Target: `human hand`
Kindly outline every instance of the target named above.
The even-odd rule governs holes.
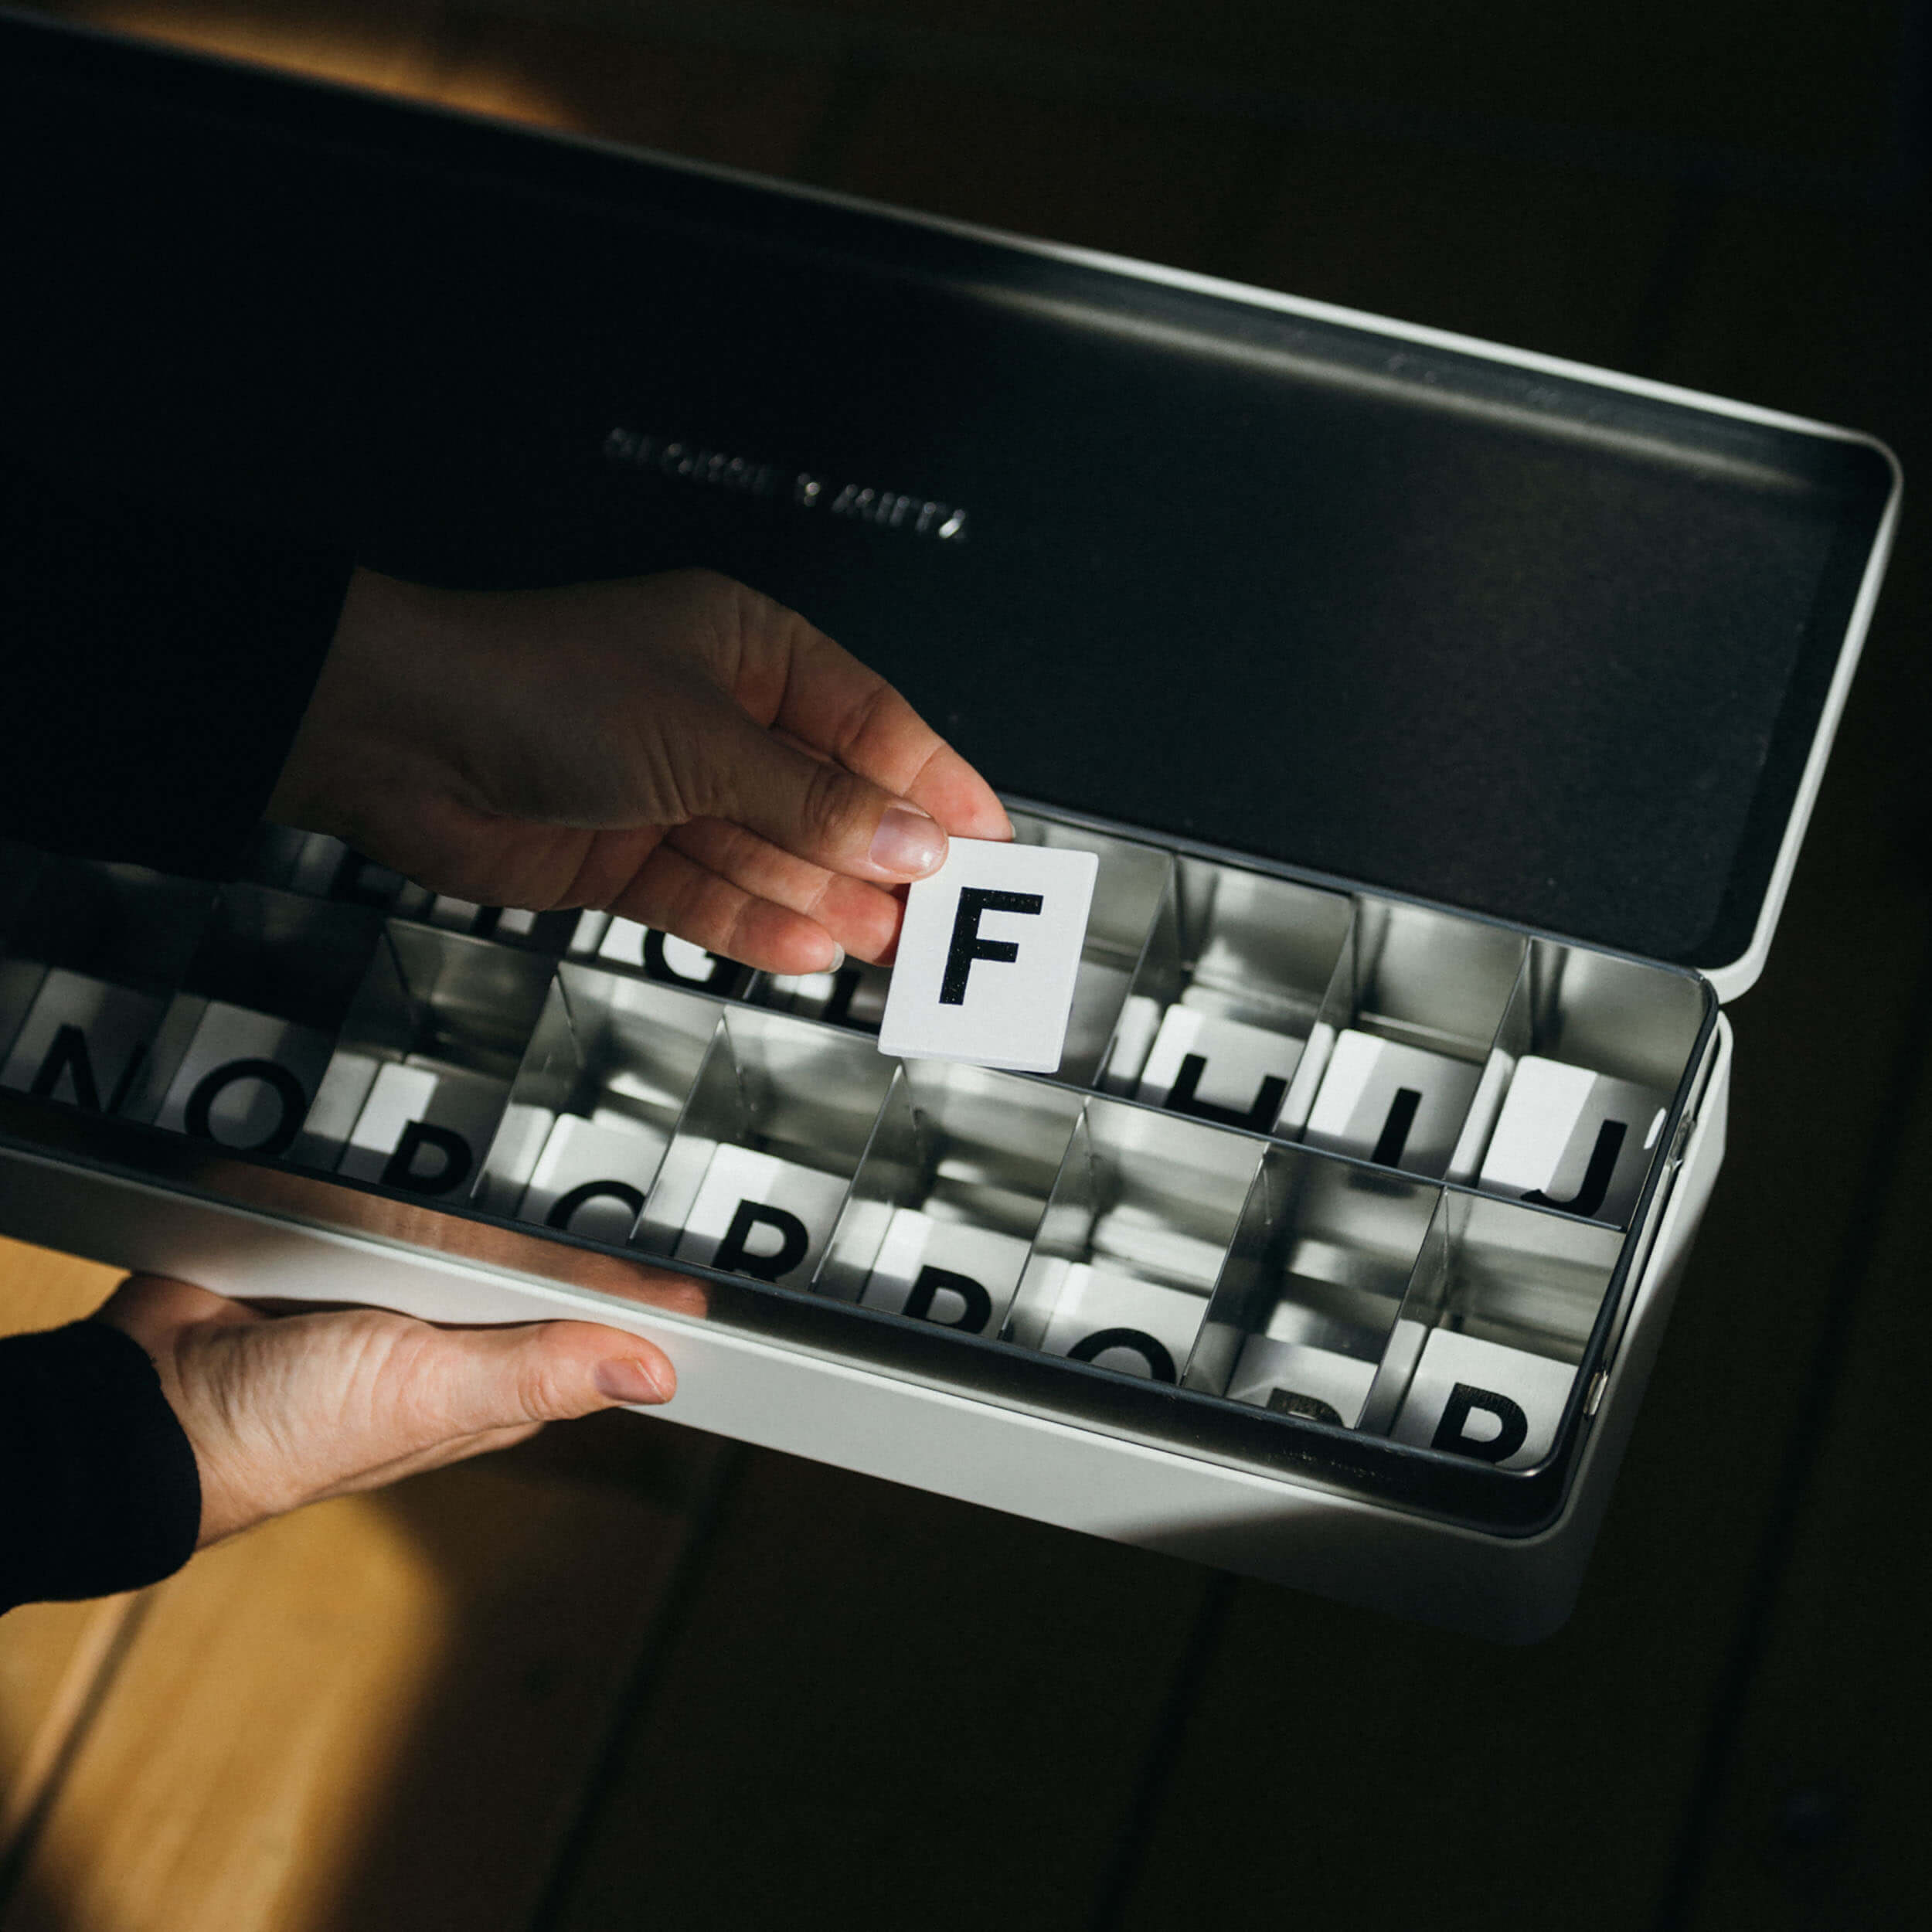
[[[362,1308],[273,1317],[175,1279],[138,1274],[129,1277],[93,1318],[121,1328],[146,1350],[195,1452],[202,1494],[199,1548],[311,1501],[366,1489],[526,1439],[546,1423],[623,1403],[663,1403],[673,1394],[675,1376],[663,1353],[643,1338],[582,1321],[556,1321],[507,1328],[442,1328],[396,1314]]]
[[[827,971],[842,952],[875,961],[890,952],[900,915],[891,889],[938,869],[950,834],[1003,839],[1012,828],[992,789],[888,685],[792,612],[719,575],[692,570],[612,583],[505,594],[438,591],[359,570],[352,580],[329,655],[269,809],[277,821],[337,835],[426,886],[474,901],[540,910],[580,905],[605,908],[753,966],[784,974]]]

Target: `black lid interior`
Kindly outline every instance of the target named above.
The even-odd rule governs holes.
[[[285,81],[13,27],[1,90],[46,191],[52,248],[78,219],[120,236],[108,264],[120,289],[194,288],[145,308],[138,350],[105,339],[99,389],[39,429],[65,462],[121,425],[116,478],[348,537],[366,562],[444,581],[504,584],[709,563],[788,601],[889,675],[1004,789],[1682,963],[1715,968],[1744,953],[1758,917],[1892,480],[1873,447],[1652,400],[760,188]],[[27,326],[75,326],[72,265],[26,302]],[[129,419],[161,431],[131,449]]]

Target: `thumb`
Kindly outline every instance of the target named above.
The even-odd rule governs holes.
[[[675,1389],[675,1372],[660,1349],[640,1338],[589,1322],[555,1321],[509,1328],[437,1330],[413,1368],[436,1391],[439,1424],[451,1435],[465,1435],[575,1417],[619,1404],[659,1404],[669,1400]]]
[[[947,835],[931,815],[839,764],[814,755],[782,736],[765,730],[745,713],[727,703],[719,707],[721,739],[716,744],[704,815],[739,823],[786,851],[832,872],[871,882],[896,884],[929,876],[945,862]]]

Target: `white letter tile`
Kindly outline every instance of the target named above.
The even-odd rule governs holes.
[[[101,1111],[113,1111],[122,1104],[133,1087],[167,1004],[163,998],[56,968],[46,974],[0,1070],[0,1085]]]
[[[674,936],[659,933],[636,922],[613,917],[597,943],[597,957],[605,964],[631,967],[665,984],[725,997],[736,996],[749,978],[749,968]],[[577,950],[585,929],[581,923],[571,949]]]
[[[337,1167],[343,1175],[431,1196],[459,1196],[466,1192],[488,1148],[509,1092],[506,1083],[478,1074],[390,1062],[379,1070]]]
[[[427,911],[427,923],[449,930],[466,933],[472,932],[484,908],[480,904],[447,895],[434,895]]]
[[[889,970],[863,962],[849,961],[835,971],[802,975],[774,975],[768,980],[766,996],[771,1005],[787,1012],[875,1033],[881,1026],[889,981]]]
[[[1060,1063],[1097,866],[1093,852],[955,838],[942,869],[910,887],[879,1043],[882,1052],[905,1058],[960,1061],[1015,1070],[1053,1073]]]
[[[1207,1297],[1161,1286],[1119,1271],[1080,1263],[1049,1260],[1043,1264],[1059,1275],[1059,1286],[1039,1346],[1043,1352],[1092,1362],[1097,1366],[1162,1381],[1176,1382],[1184,1369],[1206,1312]]]
[[[748,1149],[719,1145],[713,1155],[674,1251],[676,1258],[803,1290],[808,1285],[838,1217],[849,1185],[844,1179]]]
[[[1665,1097],[1641,1086],[1538,1056],[1522,1060],[1509,1085],[1478,1181],[1485,1190],[1623,1226],[1634,1206],[1668,1114]]]
[[[328,1033],[219,1002],[208,1004],[160,1107],[156,1124],[177,1133],[202,1128],[219,1145],[242,1150],[281,1155],[292,1145],[328,1063],[332,1041]],[[265,1063],[281,1070],[282,1077],[252,1072],[243,1063]]]
[[[1230,1399],[1352,1428],[1357,1424],[1378,1364],[1315,1346],[1256,1335],[1247,1341],[1231,1377],[1227,1393]]]
[[[668,1145],[669,1134],[638,1123],[617,1126],[569,1114],[559,1117],[551,1129],[516,1212],[526,1221],[561,1227],[580,1236],[615,1246],[628,1243]]]
[[[906,1314],[971,1333],[998,1335],[1024,1267],[1029,1246],[1024,1240],[961,1222],[936,1219],[917,1209],[895,1209],[861,1298],[862,1305]],[[920,1291],[915,1306],[906,1306],[916,1288]]]
[[[1306,1043],[1301,1039],[1176,1005],[1168,1009],[1142,1069],[1136,1095],[1140,1100],[1194,1116],[1266,1133],[1273,1131],[1287,1104]]]
[[[1440,1177],[1448,1168],[1481,1078],[1481,1068],[1463,1061],[1388,1041],[1350,1028],[1337,1038],[1303,1137],[1308,1145],[1423,1175]]]
[[[1439,1328],[1430,1332],[1390,1432],[1393,1440],[1469,1456],[1510,1469],[1533,1467],[1549,1454],[1576,1372],[1570,1365]]]

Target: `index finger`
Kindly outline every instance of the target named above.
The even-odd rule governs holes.
[[[992,839],[1011,838],[1012,827],[991,786],[969,762],[935,732],[889,682],[808,624],[796,617],[781,628],[777,648],[784,652],[783,682],[770,723],[804,745],[927,811],[950,835]]]

